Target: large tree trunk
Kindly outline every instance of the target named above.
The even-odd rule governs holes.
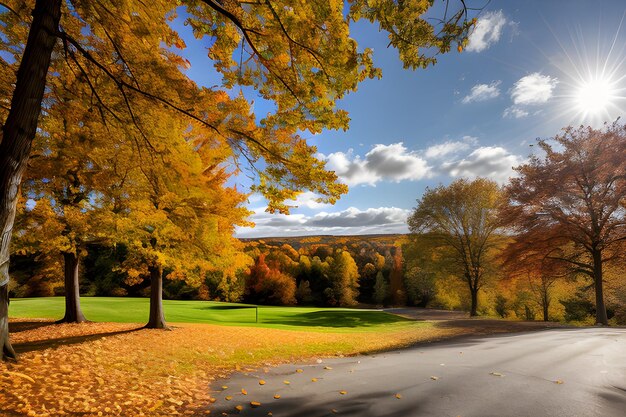
[[[13,360],[17,357],[11,345],[8,336],[8,306],[9,302],[8,291],[8,285],[0,287],[0,327],[6,335],[3,340],[2,345],[2,360]]]
[[[149,321],[145,327],[153,329],[167,329],[169,328],[166,323],[163,310],[162,299],[162,285],[163,281],[162,276],[162,271],[160,267],[150,267],[151,290],[150,299],[150,310]]]
[[[593,268],[595,289],[596,307],[596,325],[608,325],[608,320],[603,293],[603,264],[601,251],[593,251]]]
[[[85,317],[82,312],[80,305],[79,278],[79,259],[77,255],[73,253],[63,253],[64,261],[65,291],[65,316],[58,322],[63,323],[80,323],[86,321]]]
[[[3,135],[0,144],[0,310],[0,343],[3,347],[1,359],[14,359],[15,355],[10,346],[8,331],[8,296],[10,244],[16,208],[19,187],[23,172],[27,164],[32,142],[35,136],[52,52],[56,41],[56,33],[58,29],[61,11],[61,0],[37,0],[33,12],[33,18],[24,52],[17,74],[16,85],[11,102],[10,110],[6,121],[2,128]]]

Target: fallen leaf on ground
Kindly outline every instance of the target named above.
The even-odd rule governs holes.
[[[247,391],[243,388],[242,387],[241,392],[243,395],[247,395]]]
[[[557,384],[562,384],[565,382],[561,380],[555,380],[557,381],[553,381]]]
[[[265,385],[266,383],[265,381],[261,379],[261,380],[258,381],[259,385]]]
[[[400,399],[402,398],[402,395],[399,393],[398,392],[395,396],[395,398]]]
[[[241,411],[243,410],[243,406],[241,405],[237,405],[236,407],[235,405],[235,409],[240,412]]]
[[[491,372],[490,375],[499,377],[503,377],[504,375],[498,372]]]
[[[434,376],[429,377],[433,380],[437,380],[440,378],[436,376]]]
[[[162,400],[158,400],[154,405],[154,406],[149,409],[149,411],[154,411],[163,405],[163,401]]]
[[[10,376],[14,376],[25,379],[33,383],[35,383],[35,380],[29,376],[25,374],[17,372],[15,372],[5,371],[4,374],[6,374]]]
[[[304,371],[301,369],[296,369],[297,374],[298,373],[302,373]]]
[[[282,382],[286,385],[289,385],[291,383],[287,380],[285,380]]]
[[[256,401],[251,401],[250,403],[251,407],[255,408],[261,406],[261,403]]]
[[[280,399],[281,397],[281,395],[277,394],[275,394],[273,398],[276,399]]]
[[[342,396],[343,395],[347,394],[347,391],[343,390],[339,392]]]
[[[225,400],[230,401],[232,398],[232,396],[227,396],[226,395]]]
[[[329,366],[326,366],[322,369],[328,370],[332,370],[333,368]]]
[[[317,382],[317,378],[312,378],[311,381],[313,382]]]

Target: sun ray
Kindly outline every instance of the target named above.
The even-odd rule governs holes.
[[[602,30],[606,26],[598,22],[598,32],[592,35],[580,26],[569,29],[569,41],[562,42],[550,28],[561,51],[559,56],[553,56],[551,62],[561,73],[558,91],[555,95],[554,107],[552,112],[555,118],[568,120],[566,123],[599,125],[606,122],[611,122],[626,113],[626,50],[619,42],[626,13],[621,16],[615,32],[609,36],[603,35]]]

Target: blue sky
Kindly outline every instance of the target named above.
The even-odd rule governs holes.
[[[626,56],[626,3],[622,1],[491,1],[478,16],[478,24],[465,51],[440,56],[438,64],[425,70],[404,70],[395,50],[387,47],[386,34],[378,32],[377,26],[358,22],[351,31],[361,46],[373,47],[376,65],[383,69],[383,80],[368,80],[341,102],[341,107],[349,111],[352,120],[348,132],[328,131],[309,139],[351,190],[334,206],[317,204],[310,193],[303,194],[296,202],[299,206],[290,216],[265,214],[265,201],[258,196],[252,195],[248,206],[256,213],[251,217],[257,227],[238,229],[237,236],[244,237],[327,234],[405,233],[405,218],[427,186],[446,184],[459,177],[487,176],[503,184],[514,173],[511,168],[523,162],[531,152],[536,138],[553,136],[566,125],[591,124],[597,126],[623,115],[626,104],[626,66],[622,62]],[[212,71],[203,43],[189,40],[184,54],[191,62],[190,77],[204,85],[219,84],[219,77]]]

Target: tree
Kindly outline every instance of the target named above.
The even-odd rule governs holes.
[[[510,241],[500,255],[505,270],[508,274],[511,281],[517,281],[522,288],[527,288],[533,295],[537,304],[541,307],[544,321],[549,321],[550,317],[549,311],[552,303],[554,288],[558,281],[566,277],[569,271],[565,268],[563,264],[553,259],[554,251],[547,245],[545,241],[529,240],[527,235],[517,235]]]
[[[61,13],[61,0],[41,1],[36,3],[28,39],[17,74],[9,112],[2,128],[2,140],[0,144],[0,342],[3,359],[15,359],[15,353],[9,341],[8,332],[8,297],[10,244],[18,197],[18,191],[22,176],[27,164],[31,146],[36,132],[46,81],[46,77],[56,39],[56,35]]]
[[[626,127],[615,122],[599,131],[590,127],[565,128],[562,133],[549,140],[539,140],[538,144],[544,156],[533,155],[528,163],[517,168],[520,177],[512,179],[507,189],[507,195],[510,203],[505,212],[505,217],[513,230],[522,240],[538,242],[544,247],[549,247],[548,259],[562,262],[570,266],[572,272],[584,274],[593,280],[596,306],[596,324],[608,325],[603,288],[603,270],[605,263],[617,261],[623,254],[623,243],[626,238]]]
[[[111,206],[105,203],[106,197],[119,186],[113,173],[122,163],[126,152],[123,133],[111,126],[103,126],[99,118],[95,118],[88,104],[90,92],[82,90],[72,67],[55,68],[59,74],[51,80],[46,98],[52,102],[39,125],[38,139],[34,144],[22,186],[22,193],[35,208],[22,210],[20,227],[16,228],[16,248],[39,254],[38,259],[51,263],[51,259],[62,255],[64,266],[65,313],[60,322],[82,322],[86,319],[80,307],[79,284],[79,262],[89,243],[103,242],[111,237],[112,231],[103,220]]]
[[[403,253],[405,260],[404,282],[407,292],[408,301],[412,304],[421,307],[426,307],[437,295],[437,280],[442,278],[442,272],[446,271],[445,264],[446,258],[441,256],[441,250],[433,240],[428,238],[427,235],[410,235],[408,241],[403,244]]]
[[[359,284],[358,283],[359,275],[356,263],[348,251],[338,249],[333,256],[328,274],[332,284],[332,294],[338,305],[343,306],[354,306],[357,302]]]
[[[247,266],[247,257],[239,252],[240,243],[232,236],[236,225],[244,226],[249,224],[244,220],[250,212],[241,206],[246,196],[231,187],[226,187],[225,182],[232,176],[221,165],[229,154],[228,148],[213,147],[212,151],[197,152],[194,146],[197,132],[189,127],[177,113],[159,111],[152,115],[151,139],[163,148],[151,163],[129,172],[123,170],[126,181],[125,193],[129,196],[124,203],[126,209],[118,210],[117,217],[112,219],[116,223],[118,230],[116,234],[130,252],[123,266],[129,272],[129,279],[135,283],[149,277],[151,285],[148,328],[167,328],[162,305],[164,275],[170,279],[182,280],[198,288],[206,278],[207,273],[218,270],[222,273],[220,285],[225,286],[241,270]]]
[[[497,234],[500,225],[498,211],[503,198],[501,189],[495,182],[481,178],[470,181],[462,178],[445,187],[441,185],[433,189],[428,188],[407,220],[411,233],[425,233],[440,245],[451,249],[454,255],[454,265],[460,277],[467,283],[471,297],[470,316],[477,316],[478,293],[488,275],[494,249],[501,243],[501,239]]]
[[[377,271],[376,267],[370,262],[366,262],[362,267],[359,274],[360,274],[359,285],[360,285],[359,298],[362,302],[371,302],[372,300]]]
[[[378,271],[375,282],[374,287],[374,292],[373,299],[377,305],[383,305],[386,299],[388,294],[387,285],[385,278],[382,271]]]
[[[292,305],[296,304],[296,287],[295,280],[290,276],[273,267],[269,267],[265,262],[265,254],[261,254],[249,271],[247,280],[248,294],[250,301],[257,303],[275,305]]]
[[[394,251],[391,269],[389,275],[390,284],[389,289],[393,305],[400,306],[406,304],[406,290],[404,284],[404,261],[401,246],[395,246]]]
[[[473,21],[468,21],[465,7],[447,16],[435,27],[423,15],[433,3],[420,1],[398,2],[387,0],[373,4],[365,0],[352,1],[344,12],[343,2],[309,3],[281,7],[269,1],[248,3],[189,0],[183,3],[190,16],[188,22],[198,37],[208,36],[213,41],[208,53],[224,80],[224,89],[231,89],[237,85],[254,87],[263,98],[276,103],[276,111],[261,120],[240,124],[241,109],[223,118],[224,112],[214,113],[189,107],[186,96],[160,96],[151,91],[149,84],[139,83],[135,75],[142,72],[158,84],[161,74],[153,70],[158,60],[131,66],[124,57],[128,48],[148,46],[154,48],[151,42],[138,42],[137,36],[161,42],[155,49],[172,59],[174,54],[162,47],[184,47],[184,43],[167,24],[178,3],[162,1],[146,2],[127,0],[112,8],[107,2],[64,2],[60,0],[36,0],[32,20],[28,21],[29,33],[20,62],[0,148],[0,342],[3,346],[3,358],[15,357],[8,338],[8,270],[9,250],[19,185],[36,132],[50,61],[57,39],[61,39],[64,50],[58,53],[80,64],[86,81],[93,90],[99,111],[108,112],[106,103],[98,93],[96,78],[109,78],[114,82],[139,133],[142,125],[133,109],[132,98],[139,96],[184,113],[193,121],[212,131],[252,165],[259,179],[254,188],[268,197],[270,211],[288,212],[288,208],[283,202],[296,196],[301,189],[308,189],[321,195],[323,200],[333,202],[346,190],[315,156],[316,152],[297,132],[302,131],[317,133],[326,128],[347,128],[348,116],[335,105],[347,92],[354,91],[361,80],[380,76],[380,71],[373,66],[370,49],[361,49],[349,35],[349,23],[361,19],[380,22],[380,27],[389,33],[390,43],[397,48],[406,67],[417,68],[435,64],[436,58],[428,53],[446,53],[454,42],[463,45]],[[65,20],[78,19],[85,23],[90,35],[83,41],[80,30],[72,31]],[[117,55],[116,61],[100,60],[95,52],[104,49]],[[225,90],[206,90],[205,95],[217,96]],[[6,14],[19,14],[18,8],[8,7]],[[259,158],[264,161],[264,169],[256,169]],[[61,20],[63,6],[68,9]]]

